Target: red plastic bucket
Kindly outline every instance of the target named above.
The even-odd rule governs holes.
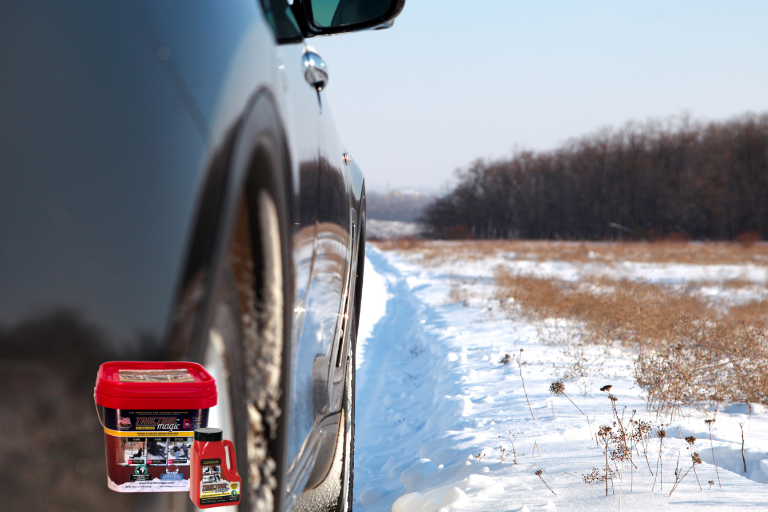
[[[97,376],[94,396],[99,417],[103,425],[109,489],[119,492],[189,492],[190,452],[195,429],[207,427],[209,409],[217,404],[216,384],[212,376],[199,364],[187,362],[125,362],[102,363]]]

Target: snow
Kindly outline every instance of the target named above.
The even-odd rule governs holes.
[[[494,512],[556,510],[651,510],[666,508],[688,512],[700,509],[738,510],[768,507],[768,415],[763,407],[731,404],[718,410],[712,430],[712,443],[719,470],[719,487],[705,420],[716,412],[688,410],[668,426],[662,454],[663,481],[654,482],[660,441],[652,436],[645,458],[641,447],[634,458],[636,468],[625,467],[622,482],[616,476],[606,498],[605,482],[584,483],[582,476],[606,464],[603,452],[592,438],[599,426],[613,424],[613,412],[606,394],[597,389],[604,384],[612,384],[620,415],[640,417],[656,426],[660,421],[646,411],[645,402],[629,373],[633,355],[615,349],[603,367],[606,377],[593,380],[584,397],[575,382],[564,382],[570,397],[590,417],[590,422],[564,397],[550,395],[549,386],[556,379],[552,366],[566,360],[561,350],[540,340],[540,327],[522,317],[509,319],[493,299],[492,271],[499,263],[520,271],[574,280],[610,271],[596,263],[539,262],[493,257],[477,261],[452,261],[430,268],[368,245],[359,336],[356,400],[355,509],[366,511],[419,512],[457,510]],[[620,276],[674,285],[698,279],[746,278],[757,285],[755,295],[763,296],[767,269],[753,266],[644,264],[618,264]],[[695,448],[704,463],[695,467],[702,489],[691,471],[670,497],[677,460],[684,473],[692,464],[684,437],[696,436]],[[449,291],[458,278],[470,293],[466,304],[448,302]],[[567,323],[550,322],[547,328],[572,335]],[[523,365],[500,363],[505,354],[521,356]],[[744,426],[746,473],[742,465],[740,422]],[[726,291],[712,284],[714,296],[730,300]],[[515,443],[517,465],[512,461],[510,437]],[[506,462],[501,462],[500,444],[507,450]]]
[[[364,272],[364,288],[358,327],[358,339],[356,355],[356,367],[359,369],[365,358],[365,352],[366,340],[371,338],[374,326],[381,317],[385,314],[387,302],[391,297],[387,290],[387,284],[385,278],[380,274],[373,270],[366,259],[366,266]],[[366,250],[373,250],[368,245]]]

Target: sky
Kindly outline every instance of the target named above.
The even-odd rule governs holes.
[[[392,29],[314,38],[308,42],[317,49],[329,67],[328,95],[343,143],[366,174],[367,189],[382,192],[394,189],[446,192],[456,169],[465,168],[475,160],[508,158],[517,150],[551,150],[571,139],[608,127],[620,127],[627,122],[666,119],[687,114],[697,121],[724,120],[749,112],[768,112],[768,1],[616,1],[408,0]]]

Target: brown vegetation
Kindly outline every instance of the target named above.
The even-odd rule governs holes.
[[[768,341],[765,330],[761,324],[756,326],[731,322],[715,323],[698,318],[681,317],[670,334],[668,343],[653,351],[641,351],[637,358],[634,371],[636,380],[646,394],[649,406],[661,412],[676,412],[683,406],[736,402],[768,404]]]
[[[754,301],[743,306],[734,306],[725,315],[701,300],[690,296],[672,293],[660,286],[642,282],[601,278],[575,283],[517,275],[500,268],[497,275],[499,298],[507,308],[515,307],[536,318],[571,318],[583,323],[582,339],[588,343],[606,345],[618,344],[637,353],[634,371],[636,380],[646,394],[649,407],[661,412],[675,413],[681,406],[695,406],[705,403],[736,402],[768,404],[768,339],[763,325],[766,303]],[[514,303],[505,299],[514,297]]]
[[[728,316],[741,321],[749,325],[766,321],[768,321],[768,302],[756,300],[754,300],[741,304],[732,306],[728,312]]]
[[[677,316],[708,316],[716,314],[709,306],[697,298],[665,292],[663,287],[647,283],[627,280],[615,281],[605,277],[589,279],[576,283],[519,275],[500,267],[496,274],[500,301],[510,297],[527,313],[538,318],[572,318],[584,323],[588,331],[588,339],[595,343],[618,342],[623,346],[639,349],[649,349],[664,344],[677,323]]]
[[[748,264],[768,266],[768,243],[757,243],[749,245],[721,242],[700,243],[692,242],[570,242],[502,240],[438,241],[403,239],[402,240],[374,242],[375,246],[383,250],[395,250],[419,257],[423,262],[436,264],[452,260],[478,260],[493,256],[511,255],[520,260],[557,261],[610,264],[623,261],[642,262],[699,264],[703,265]]]

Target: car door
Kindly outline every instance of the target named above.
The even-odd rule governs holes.
[[[313,366],[319,349],[316,342],[318,307],[317,292],[313,282],[317,233],[318,205],[317,201],[320,172],[319,150],[320,134],[320,106],[315,88],[306,82],[303,71],[303,42],[282,43],[278,48],[278,58],[283,100],[283,114],[287,133],[289,157],[291,164],[293,190],[292,207],[292,250],[294,273],[294,290],[290,363],[289,407],[291,419],[289,426],[288,456],[289,472],[294,467],[315,421],[315,401],[313,395]]]
[[[316,246],[317,260],[323,264],[327,275],[328,285],[325,291],[328,295],[329,308],[335,308],[335,318],[328,317],[327,332],[336,338],[330,340],[329,371],[326,384],[328,388],[329,400],[329,407],[335,411],[340,407],[341,384],[344,374],[344,364],[343,338],[348,318],[347,303],[353,247],[352,241],[357,213],[351,207],[350,183],[348,163],[350,159],[345,152],[339,136],[330,105],[324,90],[320,92],[322,106],[320,121],[320,172],[318,206],[318,229]]]
[[[312,429],[330,412],[327,388],[335,336],[340,320],[340,306],[348,272],[348,201],[345,176],[338,165],[342,158],[339,142],[321,91],[324,84],[323,77],[310,72],[316,67],[321,76],[325,68],[320,57],[298,37],[289,38],[293,28],[290,10],[281,2],[272,2],[265,12],[278,37],[278,57],[282,99],[293,178],[293,235],[294,293],[289,401],[290,413],[288,452],[289,472],[301,469]],[[330,153],[337,155],[332,165],[328,161]]]
[[[306,288],[297,291],[294,313],[294,343],[292,356],[291,421],[291,437],[289,445],[289,459],[298,462],[313,427],[329,414],[338,411],[330,403],[328,390],[330,373],[335,362],[334,355],[335,342],[343,317],[343,297],[349,269],[349,202],[346,177],[343,168],[338,165],[342,162],[342,150],[323,92],[307,82],[307,78],[303,75],[297,82],[304,81],[304,87],[313,93],[314,109],[318,114],[317,125],[318,145],[311,165],[307,162],[301,172],[301,183],[314,190],[314,201],[312,205],[302,204],[301,236],[296,236],[297,286],[303,286],[307,277]],[[306,47],[302,50],[304,61],[311,58],[318,66],[322,59],[312,48]],[[309,247],[310,231],[313,235],[311,252]],[[310,216],[315,222],[310,228]]]

